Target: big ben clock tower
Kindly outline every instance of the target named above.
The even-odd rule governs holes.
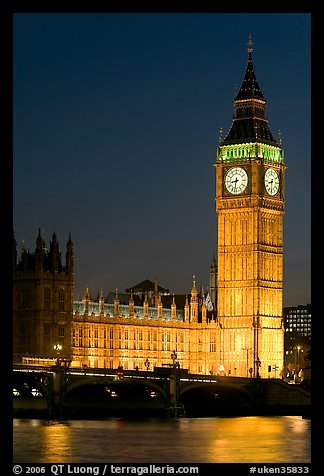
[[[252,59],[253,44],[250,38],[247,44],[248,58],[244,79],[234,101],[234,115],[231,127],[225,138],[221,137],[216,159],[216,209],[218,220],[218,288],[217,313],[220,330],[220,364],[224,366],[225,373],[238,376],[269,377],[278,377],[283,366],[284,352],[284,333],[282,320],[283,292],[283,225],[284,203],[284,157],[280,142],[275,140],[270,130],[265,112],[266,101],[261,91],[255,75]]]

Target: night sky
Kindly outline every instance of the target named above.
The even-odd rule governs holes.
[[[254,43],[253,60],[256,76],[267,103],[266,110],[271,131],[277,140],[280,129],[286,167],[286,201],[284,221],[284,306],[311,303],[311,236],[310,232],[311,184],[310,130],[311,102],[311,15],[307,13],[18,13],[13,16],[13,226],[19,254],[23,246],[34,252],[39,227],[48,246],[55,230],[64,262],[66,245],[70,233],[74,244],[75,266],[75,298],[80,299],[87,285],[93,297],[102,289],[104,296],[117,288],[121,292],[146,279],[158,280],[159,285],[175,293],[190,293],[194,273],[199,287],[208,288],[210,263],[217,247],[217,219],[215,211],[215,156],[221,126],[224,137],[231,126],[235,94],[242,83],[247,61],[246,43],[250,33]]]

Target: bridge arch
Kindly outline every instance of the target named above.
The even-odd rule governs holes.
[[[189,414],[200,416],[207,415],[219,415],[226,412],[230,409],[235,414],[244,412],[252,407],[254,402],[253,395],[247,389],[240,385],[220,382],[189,382],[181,386],[180,391],[180,399]]]
[[[135,379],[126,377],[120,380],[113,377],[89,376],[89,378],[83,377],[73,380],[67,384],[62,405],[66,414],[72,413],[82,415],[105,416],[114,415],[128,416],[149,415],[164,415],[169,398],[168,393],[165,388],[150,379],[146,378]]]
[[[47,413],[50,409],[52,404],[52,379],[47,375],[34,372],[25,373],[19,372],[14,372],[12,380],[13,404],[13,411],[21,414],[30,411],[39,412],[39,411]]]
[[[31,373],[19,373],[15,372],[13,376],[12,383],[12,388],[17,390],[21,396],[33,396],[32,390],[34,389],[38,390],[41,395],[49,402],[51,398],[51,381],[48,375],[44,375],[37,373],[29,372]]]
[[[101,385],[110,386],[116,386],[116,387],[127,384],[132,385],[140,385],[144,387],[148,387],[157,393],[160,394],[163,400],[167,402],[169,397],[167,392],[165,388],[150,379],[145,378],[141,379],[124,378],[120,380],[112,377],[102,377],[89,377],[89,379],[85,379],[85,377],[81,377],[74,379],[69,383],[67,384],[66,391],[66,395],[79,388],[86,386],[103,386]]]

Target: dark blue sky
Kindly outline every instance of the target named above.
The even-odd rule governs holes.
[[[14,102],[13,211],[14,230],[19,252],[22,246],[34,250],[39,227],[48,245],[55,230],[63,257],[69,232],[74,243],[75,261],[75,297],[80,298],[87,284],[93,296],[102,288],[105,295],[117,288],[121,291],[147,278],[176,293],[189,293],[192,286],[192,274],[196,274],[198,285],[209,286],[209,269],[217,244],[217,219],[215,211],[215,154],[221,126],[226,134],[231,124],[235,93],[241,84],[247,63],[246,41],[251,33],[254,42],[253,61],[258,82],[267,101],[267,113],[271,130],[276,139],[280,129],[286,160],[286,205],[284,221],[284,306],[311,303],[310,263],[311,247],[310,222],[311,168],[310,143],[311,15],[307,13],[118,13],[24,14],[14,14],[13,71]]]

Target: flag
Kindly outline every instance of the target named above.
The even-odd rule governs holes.
[[[208,291],[205,302],[207,310],[208,311],[213,311],[213,304],[210,297],[209,293]]]

